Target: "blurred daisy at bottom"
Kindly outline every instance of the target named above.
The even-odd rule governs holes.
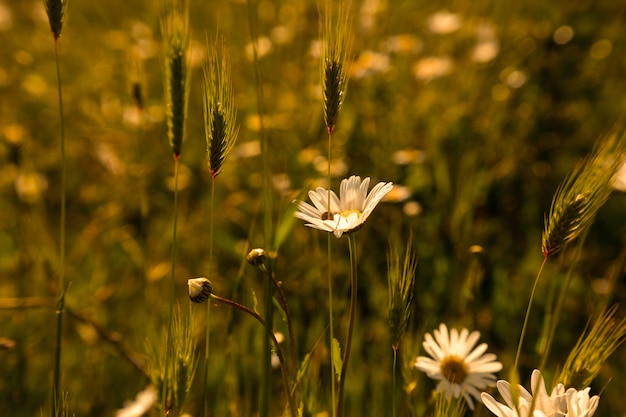
[[[485,353],[488,347],[485,342],[475,347],[481,334],[477,331],[470,332],[464,328],[460,332],[456,329],[448,330],[447,326],[442,323],[439,328],[433,331],[433,335],[426,333],[423,347],[430,357],[420,356],[416,359],[415,367],[424,372],[428,377],[440,381],[436,388],[437,391],[456,398],[463,396],[469,408],[474,409],[474,399],[481,401],[481,393],[485,388],[495,385],[496,379],[495,372],[502,370],[502,364],[496,360],[496,355],[491,353]]]
[[[497,388],[504,400],[506,405],[496,401],[489,393],[481,393],[483,404],[495,415],[501,417],[537,416],[556,417],[564,416],[569,417],[592,417],[596,410],[599,400],[598,396],[589,396],[590,388],[579,391],[575,388],[566,389],[561,382],[555,386],[549,396],[540,370],[535,369],[531,376],[531,390],[532,394],[519,384],[517,406],[514,401],[510,383],[503,380],[497,381]]]

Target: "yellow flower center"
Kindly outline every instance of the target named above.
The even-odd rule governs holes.
[[[359,210],[351,208],[351,209],[344,210],[336,213],[332,213],[326,212],[322,213],[321,218],[323,220],[329,220],[333,219],[336,214],[337,214],[344,218],[348,218],[350,214],[355,213],[356,213],[359,218],[363,212]]]
[[[460,358],[454,355],[451,355],[444,358],[441,363],[440,368],[443,375],[448,381],[454,384],[460,384],[466,379],[468,372],[467,366],[464,361]]]
[[[352,213],[356,213],[358,217],[360,217],[362,213],[360,210],[356,209],[347,209],[349,210],[345,210],[338,213],[341,216],[345,218],[348,218]]]

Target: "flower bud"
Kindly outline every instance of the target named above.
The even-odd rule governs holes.
[[[265,262],[265,253],[264,249],[258,248],[256,248],[251,250],[247,256],[247,260],[251,265],[256,266],[260,266],[264,264]]]
[[[193,303],[201,303],[205,301],[209,298],[212,293],[212,285],[208,279],[203,277],[188,279],[188,285],[189,297]]]

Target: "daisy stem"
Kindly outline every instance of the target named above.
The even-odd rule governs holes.
[[[208,382],[209,360],[210,334],[210,325],[209,321],[210,315],[210,307],[211,303],[207,303],[206,324],[205,349],[205,365],[203,377],[203,388],[202,411],[202,416],[207,417],[208,413]],[[213,246],[214,212],[215,186],[215,176],[211,175],[210,215],[209,220],[209,266],[208,277],[209,281],[212,281],[213,260]]]
[[[217,302],[228,305],[241,311],[249,315],[259,322],[266,329],[268,338],[271,339],[275,349],[275,352],[279,360],[282,378],[289,405],[291,416],[294,417],[298,416],[289,385],[289,380],[282,350],[275,336],[266,322],[259,314],[247,307],[234,301],[211,294],[210,298]]]
[[[516,354],[514,363],[513,367],[513,371],[518,375],[518,368],[521,351],[525,334],[527,328],[528,320],[530,315],[532,304],[539,279],[548,258],[548,256],[544,256],[542,263],[535,279],[528,304],[521,332]]]
[[[166,398],[167,396],[170,350],[172,331],[173,307],[175,299],[175,275],[176,253],[176,243],[178,208],[178,185],[179,163],[179,155],[174,154],[174,204],[172,245],[171,264],[170,293],[170,300],[168,326],[168,332],[166,342],[166,351],[164,369],[161,403],[163,415],[167,415],[166,408]]]
[[[338,390],[338,398],[337,415],[340,417],[343,415],[343,409],[344,391],[345,379],[350,355],[352,336],[356,314],[357,300],[357,264],[356,253],[355,234],[351,232],[348,236],[350,254],[351,295],[347,337],[344,352]]]
[[[327,254],[328,276],[328,288],[329,324],[329,338],[330,354],[331,358],[330,362],[331,372],[331,413],[332,417],[336,417],[336,411],[335,407],[336,403],[336,372],[334,368],[334,351],[333,346],[334,336],[333,303],[333,289],[331,265],[332,263],[331,234],[327,234]],[[330,216],[331,172],[330,162],[331,158],[331,152],[332,134],[331,130],[328,130],[328,162],[327,175],[328,179],[327,196],[327,212]]]
[[[65,236],[66,214],[66,166],[65,143],[64,114],[63,110],[62,87],[59,62],[58,49],[58,39],[55,37],[54,44],[59,106],[60,122],[61,179],[61,207],[59,237],[59,292],[60,294],[56,310],[57,318],[57,331],[55,353],[54,372],[53,381],[51,414],[55,417],[60,408],[60,398],[59,394],[62,351],[62,331],[64,304],[64,299],[66,290],[65,283]]]

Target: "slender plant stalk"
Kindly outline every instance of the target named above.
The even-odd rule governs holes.
[[[350,26],[348,8],[345,4],[341,5],[335,22],[333,22],[332,1],[327,1],[325,6],[324,15],[320,16],[321,54],[321,81],[324,115],[328,136],[328,167],[327,174],[328,180],[327,209],[328,217],[332,218],[330,207],[331,173],[331,154],[332,134],[336,126],[338,117],[346,92],[348,82],[347,65],[347,59],[350,54]],[[331,391],[332,417],[336,417],[336,380],[334,338],[333,313],[332,278],[331,266],[332,260],[331,238],[329,234],[327,239],[328,257],[329,314],[331,370]]]
[[[588,234],[588,229],[585,229],[578,241],[574,260],[570,262],[567,275],[565,280],[562,284],[561,290],[554,309],[554,312],[549,322],[549,328],[540,365],[538,369],[542,370],[545,366],[548,358],[556,329],[569,287],[573,277],[574,269],[578,264],[584,243]]]
[[[208,382],[210,342],[210,325],[209,321],[210,317],[210,302],[207,303],[206,322],[205,355],[205,365],[203,377],[203,387],[202,410],[202,416],[207,417],[208,413]],[[215,181],[215,177],[212,175],[211,180],[210,214],[209,221],[209,275],[208,279],[212,281],[213,251],[214,207]]]
[[[272,202],[269,166],[268,157],[268,146],[264,128],[264,113],[263,96],[258,62],[257,43],[258,38],[255,26],[256,18],[255,1],[248,0],[248,21],[252,46],[256,88],[257,88],[257,105],[260,127],[261,152],[262,156],[263,174],[264,228],[265,247],[273,251],[272,224]],[[271,355],[269,337],[264,346],[262,370],[262,379],[263,383],[260,395],[260,417],[268,417],[271,388]],[[272,284],[270,278],[266,277],[264,284],[264,297],[266,304],[266,320],[268,333],[271,333],[272,313]],[[269,274],[272,274],[274,269],[273,263],[270,258],[268,265]]]
[[[292,417],[298,416],[294,401],[291,392],[288,375],[282,350],[276,338],[271,329],[267,326],[266,322],[259,314],[245,306],[234,301],[220,297],[214,294],[211,294],[210,298],[218,302],[228,305],[241,311],[249,315],[258,321],[267,331],[267,336],[273,343],[277,357],[278,357],[281,370],[281,374],[288,401],[290,412]]]
[[[337,416],[341,417],[343,414],[344,390],[345,380],[350,356],[352,337],[356,315],[357,301],[357,263],[355,237],[355,233],[348,234],[351,270],[350,274],[351,278],[351,293],[349,317],[348,328],[343,357],[342,366],[339,382],[338,393]]]
[[[522,328],[518,345],[514,363],[512,370],[518,376],[518,368],[521,351],[527,327],[528,321],[530,314],[535,292],[537,287],[538,282],[548,258],[548,256],[544,256],[542,263],[535,279],[528,304]]]
[[[334,351],[333,347],[334,335],[333,304],[333,291],[332,272],[331,268],[332,262],[332,238],[331,234],[327,234],[327,254],[328,276],[328,297],[329,319],[329,337],[331,377],[331,413],[332,417],[336,417],[336,372],[334,368],[335,361],[334,358]],[[331,151],[332,133],[330,129],[328,131],[328,166],[327,170],[328,186],[328,198],[327,196],[328,206],[327,211],[330,215],[331,210],[330,207],[331,171],[330,161],[331,157]]]
[[[57,326],[53,383],[52,398],[52,415],[56,417],[59,409],[60,393],[60,387],[62,352],[62,336],[63,328],[64,300],[66,291],[65,280],[65,268],[66,256],[65,252],[66,226],[66,197],[67,191],[66,164],[64,116],[63,105],[62,86],[58,50],[58,38],[55,37],[54,42],[56,73],[57,71],[57,81],[60,121],[60,141],[61,163],[61,207],[59,233],[59,275],[58,279],[59,297],[56,313],[57,317]]]
[[[392,374],[392,417],[396,417],[396,380],[397,358],[397,348],[395,347],[391,350],[393,350]]]
[[[170,293],[170,302],[166,348],[168,353],[165,355],[164,376],[164,381],[162,391],[162,412],[167,415],[166,407],[167,387],[167,377],[169,369],[169,360],[170,356],[169,351],[171,346],[172,334],[172,326],[175,296],[175,278],[177,230],[178,206],[178,188],[179,166],[179,155],[174,154],[174,202],[173,225],[172,250],[171,255],[171,264]]]
[[[269,275],[275,291],[278,297],[278,301],[285,315],[288,331],[291,349],[290,350],[291,369],[295,370],[297,365],[296,352],[295,335],[293,330],[293,326],[290,313],[284,292],[275,277],[274,274],[270,274],[263,264],[261,269],[264,273]]]

